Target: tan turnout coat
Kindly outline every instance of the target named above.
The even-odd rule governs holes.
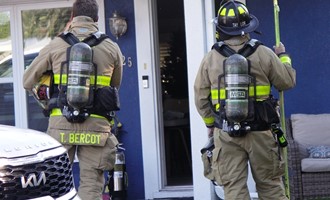
[[[91,144],[103,146],[110,133],[110,122],[104,118],[98,118],[90,117],[82,123],[69,123],[64,116],[50,116],[49,122],[48,133],[63,143],[67,143],[69,139],[61,139],[63,133],[83,133],[88,134],[81,138],[81,135],[77,134],[69,140],[78,140],[76,141],[85,140],[82,142],[87,142]],[[67,60],[66,56],[66,52],[69,45],[64,40],[59,37],[56,37],[46,46],[40,51],[38,55],[24,73],[23,81],[23,85],[26,90],[31,91],[33,87],[40,79],[45,71],[52,70],[54,74],[60,74],[61,64],[62,62]],[[117,87],[119,89],[121,83],[123,66],[122,54],[118,45],[108,38],[93,48],[93,62],[97,64],[97,75],[104,76],[109,76],[111,79],[110,85]],[[91,18],[83,16],[79,16],[74,18],[68,31],[71,32],[81,40],[87,37],[98,30],[97,24]],[[94,134],[92,139],[89,134]]]

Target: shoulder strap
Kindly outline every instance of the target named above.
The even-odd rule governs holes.
[[[76,36],[69,32],[64,32],[60,34],[59,37],[61,38],[70,45],[72,46],[73,45],[79,42],[80,42],[78,38]]]
[[[212,50],[213,49],[217,50],[217,52],[226,57],[228,57],[236,53],[233,49],[232,49],[226,44],[222,41],[216,43],[212,46]]]
[[[99,32],[96,32],[91,35],[83,40],[81,41],[87,44],[91,47],[96,46],[101,43],[104,39],[109,38],[108,35],[107,35],[103,33],[98,31]]]
[[[260,45],[261,45],[263,44],[259,41],[255,39],[251,39],[237,52],[240,54],[245,57],[247,57],[254,53],[259,46]]]
[[[262,44],[261,42],[255,39],[250,39],[237,53],[245,57],[247,57],[254,53],[258,46]],[[220,54],[226,57],[228,57],[236,53],[235,51],[222,41],[215,43],[212,47],[212,49],[216,49]]]
[[[91,47],[95,46],[101,43],[104,39],[109,38],[107,35],[98,31],[89,36],[80,42],[83,42],[87,44]],[[73,45],[81,41],[76,37],[76,36],[69,32],[66,32],[62,33],[58,36],[61,38],[66,42],[72,46]]]

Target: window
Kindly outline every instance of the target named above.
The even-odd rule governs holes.
[[[12,70],[12,49],[11,38],[10,25],[11,27],[10,20],[10,11],[0,11],[0,123],[8,125],[15,125],[13,94],[13,88],[12,79],[13,75]]]
[[[21,4],[15,1],[8,2],[0,5],[0,124],[12,125],[25,128],[32,128],[38,130],[45,131],[48,124],[48,119],[44,117],[41,108],[32,96],[26,94],[22,84],[22,78],[24,71],[38,54],[41,49],[64,28],[71,15],[71,11],[72,1],[60,1],[44,3],[39,3],[33,2]]]
[[[44,117],[41,108],[32,96],[28,95],[22,87],[23,83],[22,77],[25,69],[29,66],[40,50],[64,28],[71,15],[71,7],[74,1],[72,0],[27,0],[23,1],[19,0],[3,0],[0,6],[0,124],[6,124],[24,128],[30,128],[38,130],[45,131],[48,124],[48,119]],[[104,1],[98,0],[99,8],[99,15],[104,17]],[[100,31],[105,31],[105,19],[100,17],[99,24]]]
[[[21,12],[22,20],[23,37],[24,57],[24,65],[26,69],[37,55],[41,48],[42,48],[46,45],[63,30],[66,24],[69,20],[71,15],[71,7],[66,7],[64,8],[36,9],[30,10],[25,10]],[[46,131],[48,126],[48,119],[45,117],[41,108],[37,102],[31,94],[27,94],[28,126],[30,128],[42,131]]]

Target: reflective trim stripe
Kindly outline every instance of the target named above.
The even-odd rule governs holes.
[[[111,78],[108,76],[97,76],[97,85],[108,86],[110,86]],[[93,79],[91,80],[94,80],[94,76]]]
[[[52,110],[50,116],[62,116],[62,113],[60,109],[59,108],[55,108],[53,109]],[[91,113],[90,117],[104,119],[108,119],[100,115],[92,114]]]
[[[212,89],[211,92],[211,96],[212,100],[217,100],[218,98],[218,89]],[[226,97],[225,93],[225,89],[220,89],[220,99],[225,99],[225,95]]]
[[[97,85],[106,86],[110,86],[111,78],[108,76],[97,76]],[[54,82],[55,84],[59,84],[60,82],[60,74],[54,74]],[[66,84],[67,82],[67,76],[68,75],[64,74],[62,76],[62,84]],[[90,76],[91,82],[93,84],[95,83],[95,79],[94,77],[96,76]]]
[[[289,63],[291,66],[291,58],[287,55],[282,55],[284,56],[280,56],[280,59],[282,63]]]
[[[264,85],[259,85],[257,86],[256,87],[257,91],[256,92],[256,96],[265,96],[270,94],[270,86],[268,85],[262,86]],[[218,100],[218,89],[212,89],[211,92],[211,96],[212,100]],[[226,93],[225,89],[220,89],[220,99],[226,99]],[[249,89],[249,96],[254,96],[254,86],[250,86]]]
[[[89,116],[95,118],[106,119],[106,120],[108,119],[100,115],[92,114]]]
[[[54,84],[59,84],[60,82],[60,74],[54,74]],[[62,83],[65,84],[66,84],[67,80],[67,76],[68,75],[64,74],[62,76]]]
[[[218,111],[220,108],[220,104],[215,104],[214,106],[216,111]]]
[[[56,108],[54,110],[53,108],[50,114],[50,116],[62,116],[62,113],[60,109]]]
[[[218,15],[225,16],[226,12],[227,9],[225,8],[222,9],[222,12],[221,9],[222,7],[218,10],[221,11],[221,13],[217,13],[220,14]]]
[[[264,96],[269,95],[271,91],[271,87],[268,85],[260,85],[256,86],[256,94],[257,98],[259,96]],[[250,86],[249,91],[249,96],[254,96],[254,88],[255,88],[254,86]]]
[[[215,120],[214,121],[214,117],[211,117],[207,118],[203,118],[204,123],[207,125],[213,125]]]
[[[235,13],[233,9],[229,9],[227,16],[230,17],[234,17],[235,15]]]
[[[225,16],[226,16],[226,12],[228,17],[233,17],[235,16],[235,12],[234,9],[229,9],[227,14],[227,8],[223,8],[223,6],[221,6],[218,11],[218,15]],[[238,6],[237,9],[239,13],[239,14],[243,14],[246,13],[246,9],[244,7],[240,6]]]
[[[237,8],[240,14],[244,14],[245,12],[245,10],[241,7],[239,7]]]

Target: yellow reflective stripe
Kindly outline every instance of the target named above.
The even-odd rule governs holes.
[[[108,86],[110,86],[111,78],[108,76],[97,76],[97,85]]]
[[[56,108],[55,108],[51,110],[50,116],[62,116],[62,113],[60,109]]]
[[[214,117],[209,117],[207,118],[203,118],[204,123],[207,125],[213,125],[215,120]]]
[[[219,12],[221,13],[217,13],[220,14],[218,15],[225,16],[226,12],[227,9],[225,8],[222,9],[222,11],[220,7]],[[220,11],[221,11],[222,12],[220,12]]]
[[[256,86],[256,96],[265,96],[270,94],[270,91],[271,89],[269,85],[260,85]],[[254,86],[250,86],[249,91],[249,96],[254,96]]]
[[[229,9],[227,16],[230,17],[234,17],[235,15],[234,9]]]
[[[90,117],[104,119],[108,119],[104,117],[99,115],[93,114],[91,114]]]
[[[60,74],[54,74],[54,84],[59,84],[60,82]],[[64,74],[62,76],[62,84],[66,84],[67,80],[67,76],[68,75]]]
[[[243,9],[245,8],[239,7],[238,6],[238,10],[240,14],[244,14],[246,11]]]
[[[217,30],[215,34],[217,35],[215,36],[217,40],[218,39],[220,38],[220,35],[218,31]]]
[[[111,78],[108,76],[97,76],[97,85],[105,86],[109,86],[111,81]],[[54,74],[54,82],[55,84],[59,84],[60,82],[60,74]],[[62,76],[62,84],[66,84],[67,82],[67,76],[68,75],[64,74]],[[90,79],[91,79],[91,83],[93,84],[95,83],[95,79],[94,77],[96,76],[91,76]]]
[[[213,100],[217,100],[218,98],[218,89],[212,89],[211,92],[211,97]],[[220,99],[225,99],[226,95],[225,94],[225,89],[221,89],[220,92]]]
[[[52,110],[50,116],[62,116],[62,113],[60,109],[59,108],[55,108],[53,109]],[[103,119],[107,119],[105,117],[101,116],[102,115],[91,114],[90,117]]]
[[[265,96],[270,94],[270,86],[268,85],[259,85],[257,86],[256,87],[257,91],[256,92],[256,96]],[[217,100],[218,98],[218,89],[212,89],[211,92],[211,96],[212,100]],[[226,98],[226,94],[225,89],[220,89],[220,99],[224,99]],[[254,86],[250,86],[249,89],[249,96],[254,96]]]
[[[219,105],[218,103],[214,105],[216,111],[218,111],[220,108],[220,103]]]
[[[284,56],[280,56],[280,59],[282,63],[289,63],[291,66],[291,58],[287,55],[282,55]]]

